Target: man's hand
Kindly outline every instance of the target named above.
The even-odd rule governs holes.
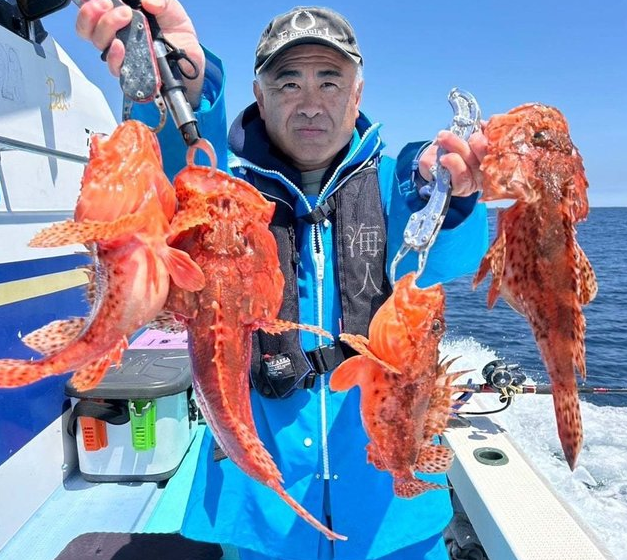
[[[76,23],[76,30],[79,36],[93,43],[95,47],[102,51],[109,47],[107,62],[110,71],[115,77],[119,76],[125,53],[123,42],[115,37],[117,32],[130,23],[132,15],[130,8],[126,5],[113,8],[112,0],[88,0],[80,7]],[[165,38],[177,48],[184,49],[189,58],[195,62],[199,69],[199,76],[194,80],[185,80],[188,98],[193,108],[198,106],[202,89],[205,64],[205,59],[191,20],[178,0],[142,0],[142,7],[148,13],[155,15]],[[191,67],[183,69],[192,74]],[[183,61],[182,65],[188,64]]]
[[[451,173],[452,195],[457,196],[467,196],[482,189],[482,177],[479,167],[486,152],[487,140],[482,132],[476,132],[472,134],[467,142],[449,131],[444,130],[438,133],[434,142],[422,155],[419,161],[419,171],[424,180],[432,180],[430,169],[436,162],[436,155],[438,146],[442,147],[447,153],[441,157],[441,164]]]

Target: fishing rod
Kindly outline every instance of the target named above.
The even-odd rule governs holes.
[[[551,384],[524,384],[528,377],[522,372],[519,364],[508,364],[501,360],[494,360],[484,366],[482,373],[485,383],[470,383],[454,387],[463,394],[456,399],[452,409],[456,411],[475,394],[484,393],[498,394],[500,402],[505,404],[502,408],[490,411],[474,412],[460,412],[466,415],[483,415],[492,414],[503,411],[510,406],[516,395],[527,394],[552,394],[553,390]],[[627,388],[594,387],[578,386],[577,389],[579,394],[627,394]]]

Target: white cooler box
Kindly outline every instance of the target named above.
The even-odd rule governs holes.
[[[195,434],[198,415],[191,388],[191,368],[187,350],[129,350],[125,352],[121,368],[112,367],[97,387],[87,392],[77,392],[68,380],[65,392],[71,397],[72,411],[68,429],[76,437],[80,472],[86,480],[95,482],[110,481],[159,481],[167,479],[176,472]]]

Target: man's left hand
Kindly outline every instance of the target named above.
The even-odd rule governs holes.
[[[444,130],[438,133],[434,142],[422,155],[419,161],[419,171],[424,180],[432,180],[430,169],[436,162],[437,147],[441,146],[447,153],[441,157],[440,162],[451,173],[452,195],[457,196],[468,196],[482,189],[482,175],[480,169],[481,162],[486,152],[487,140],[483,132],[474,132],[467,142],[450,131]]]

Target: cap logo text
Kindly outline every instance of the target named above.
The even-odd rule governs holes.
[[[295,14],[294,15],[291,20],[291,24],[292,28],[298,31],[306,31],[312,28],[316,25],[315,19],[309,11],[305,10],[306,11],[300,11]],[[308,19],[303,26],[299,25],[298,20],[301,15],[305,15]]]

